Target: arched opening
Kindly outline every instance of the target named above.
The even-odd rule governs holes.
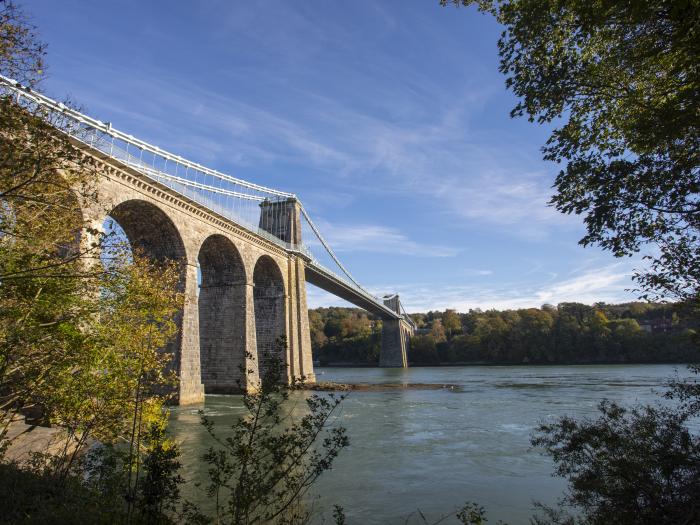
[[[220,235],[212,235],[205,240],[200,249],[198,257],[201,274],[198,304],[199,308],[199,327],[202,380],[206,393],[218,393],[222,394],[239,392],[246,387],[245,361],[246,343],[246,279],[244,266],[238,251],[231,241]]]
[[[109,214],[103,224],[104,229],[110,236],[103,251],[103,257],[110,257],[110,251],[115,244],[126,241],[132,251],[137,250],[143,255],[154,261],[175,261],[180,263],[180,277],[178,285],[179,290],[184,291],[185,285],[186,252],[182,239],[174,223],[160,208],[148,202],[139,200],[130,200],[117,205]],[[178,329],[177,334],[163,350],[173,355],[170,367],[179,375],[180,352],[182,337],[182,308],[175,319]]]
[[[171,219],[158,207],[145,201],[137,200],[129,200],[118,205],[110,212],[106,222],[113,219],[123,231],[132,249],[138,249],[146,256],[157,261],[175,260],[184,262],[186,258],[184,244],[180,235]]]
[[[254,302],[258,364],[260,377],[263,378],[267,372],[272,359],[277,359],[286,364],[286,352],[279,348],[276,342],[279,337],[286,335],[285,309],[285,292],[282,274],[278,266],[273,259],[268,256],[261,256],[255,266],[253,279],[254,283]]]

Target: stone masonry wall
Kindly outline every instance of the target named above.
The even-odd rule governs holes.
[[[259,349],[272,348],[278,335],[288,335],[289,351],[283,358],[293,366],[293,376],[303,374],[313,379],[313,369],[308,325],[303,261],[273,243],[246,230],[116,161],[95,154],[101,163],[103,176],[98,189],[102,206],[98,209],[83,207],[85,217],[94,228],[100,229],[106,216],[119,209],[117,220],[133,242],[157,258],[174,258],[182,261],[183,271],[181,285],[185,296],[182,313],[179,318],[180,332],[170,348],[176,356],[173,366],[179,375],[177,402],[182,404],[203,402],[205,382],[209,391],[228,390],[239,378],[237,365],[247,353],[245,387],[254,390],[259,382],[258,357]],[[206,240],[213,236],[220,236],[230,242],[239,256],[237,263],[230,266],[242,269],[236,276],[221,278],[221,268],[211,261],[204,263],[198,259]],[[285,217],[291,241],[299,228],[298,205],[294,205],[286,210],[293,213]],[[198,268],[212,277],[212,281],[226,286],[204,286],[198,291]],[[254,280],[255,266],[264,259],[266,270]],[[230,262],[231,258],[227,254],[223,259]],[[217,247],[212,253],[220,253]]]

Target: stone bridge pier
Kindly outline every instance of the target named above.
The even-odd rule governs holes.
[[[408,367],[407,352],[410,339],[414,334],[414,326],[402,317],[398,319],[388,318],[383,319],[381,350],[380,351],[380,367]],[[383,303],[398,314],[401,314],[399,295],[384,297]]]

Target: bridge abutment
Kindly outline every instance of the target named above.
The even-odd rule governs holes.
[[[383,319],[382,338],[380,354],[380,367],[407,367],[407,342],[404,334],[401,328],[401,319]]]

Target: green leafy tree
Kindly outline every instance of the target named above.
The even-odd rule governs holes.
[[[309,311],[309,318],[310,332],[314,357],[324,364],[331,363],[349,363],[378,364],[382,324],[381,320],[376,318],[357,308],[346,308],[332,307],[330,308],[319,308]]]
[[[101,271],[93,264],[99,256],[99,237],[94,243],[82,238],[81,232],[92,234],[82,217],[81,206],[98,203],[95,188],[96,173],[92,162],[64,135],[55,130],[64,124],[60,116],[44,114],[37,110],[20,105],[10,94],[0,92],[0,247],[0,389],[0,443],[8,425],[22,413],[40,417],[50,400],[46,394],[59,388],[58,384],[72,368],[75,357],[87,343],[83,323],[97,312],[94,292],[98,287]],[[34,84],[42,67],[44,45],[34,41],[34,28],[27,24],[24,15],[12,2],[1,2],[0,7],[0,73],[17,75]]]
[[[48,367],[51,378],[42,382],[42,390],[32,396],[40,401],[43,420],[60,430],[49,452],[32,454],[29,462],[11,467],[34,476],[34,481],[13,471],[8,473],[8,479],[18,479],[28,493],[18,508],[17,522],[43,522],[59,506],[63,514],[82,515],[99,502],[91,517],[80,520],[88,522],[160,523],[178,502],[179,494],[177,487],[183,480],[177,475],[179,450],[166,436],[167,413],[163,407],[174,379],[167,367],[172,357],[161,350],[177,331],[174,319],[181,307],[182,296],[176,291],[179,270],[176,264],[155,264],[139,255],[122,252],[99,275],[94,284],[99,286],[100,294],[91,289],[84,299],[93,309],[79,322],[69,325],[74,341],[69,358]],[[14,502],[0,500],[1,509],[13,508]],[[93,453],[86,452],[96,439],[101,444]],[[20,379],[7,386],[8,391],[23,384]],[[33,490],[46,491],[47,485],[52,488],[41,498]],[[21,360],[12,362],[19,368],[23,365]],[[40,372],[41,366],[33,365]]]
[[[122,252],[98,278],[99,294],[92,291],[86,300],[95,300],[95,314],[83,320],[76,335],[79,344],[74,345],[72,357],[65,368],[54,368],[52,380],[44,384],[41,396],[44,417],[50,424],[60,426],[65,432],[65,443],[62,449],[68,455],[60,467],[60,477],[67,476],[75,459],[92,438],[104,443],[128,442],[138,478],[138,448],[149,425],[162,424],[166,415],[162,407],[175,380],[168,367],[172,356],[160,350],[175,336],[177,329],[174,319],[181,307],[182,296],[177,291],[178,272],[176,265],[156,265],[140,255]]]
[[[551,332],[554,322],[552,315],[547,310],[534,309],[520,310],[520,321],[518,324],[518,338],[522,343],[526,357],[531,361],[541,362],[551,360]]]
[[[686,303],[629,303],[614,305],[599,303],[594,307],[577,303],[561,303],[559,307],[545,306],[541,309],[527,309],[483,312],[476,310],[461,315],[464,332],[438,343],[427,328],[422,330],[416,335],[430,335],[436,346],[437,360],[430,349],[424,352],[421,340],[417,338],[409,356],[411,361],[424,364],[440,362],[522,363],[676,362],[687,363],[697,358],[697,347],[692,340],[700,327],[700,315]],[[371,335],[338,335],[319,346],[314,346],[314,356],[324,364],[337,363],[377,364],[381,343],[381,322],[374,320]],[[341,324],[352,324],[360,310],[346,309],[342,312],[333,312]],[[431,324],[435,325],[439,339],[443,320],[433,317]],[[319,314],[324,320],[328,309],[319,309],[309,314]]]
[[[408,355],[410,362],[417,364],[436,364],[439,362],[439,358],[435,338],[430,334],[425,335],[416,335],[410,339],[410,345]]]
[[[462,327],[461,320],[459,316],[454,310],[448,309],[443,313],[441,322],[449,339],[454,335],[459,333],[462,331]]]
[[[492,311],[478,318],[474,330],[474,336],[478,339],[485,357],[489,359],[500,360],[506,357],[504,354],[507,349],[505,341],[505,337],[508,331],[508,327],[502,317]]]
[[[583,214],[588,233],[580,242],[585,245],[596,243],[618,256],[631,255],[651,243],[649,270],[639,271],[635,278],[646,295],[696,299],[700,293],[700,191],[698,131],[700,124],[700,47],[699,43],[700,7],[697,0],[614,2],[528,0],[518,1],[455,0],[449,3],[465,5],[477,4],[480,9],[492,13],[505,29],[499,41],[500,69],[507,76],[506,84],[520,100],[510,114],[555,126],[543,150],[545,159],[565,164],[555,182],[556,193],[551,201],[561,212]]]
[[[447,335],[444,327],[442,323],[441,319],[434,319],[432,323],[430,334],[432,338],[435,343],[442,343],[447,341]]]
[[[583,245],[598,244],[620,258],[647,249],[648,268],[634,275],[644,298],[676,298],[697,303],[700,297],[700,190],[698,132],[700,125],[700,5],[696,0],[674,1],[600,2],[532,0],[441,0],[441,4],[473,5],[493,14],[505,27],[499,42],[500,70],[507,76],[506,83],[520,100],[510,114],[553,126],[553,131],[543,148],[544,158],[565,165],[557,177],[552,202],[559,211],[584,215],[587,233],[580,241]],[[659,409],[651,406],[627,409],[605,402],[598,420],[582,421],[566,418],[542,427],[534,442],[555,458],[558,473],[570,481],[570,496],[565,500],[584,515],[578,519],[551,508],[546,521],[561,523],[688,523],[698,522],[698,439],[686,426],[698,383],[685,387],[681,407]],[[557,347],[575,349],[581,341],[607,339],[608,323],[577,308],[559,307],[555,329]]]
[[[0,499],[3,517],[13,522],[160,522],[166,509],[177,499],[177,448],[164,434],[167,413],[162,409],[172,377],[165,366],[171,358],[160,349],[176,334],[175,318],[183,305],[177,290],[178,269],[175,264],[155,264],[124,246],[111,246],[109,265],[100,264],[108,238],[91,229],[82,216],[83,207],[102,207],[95,185],[99,174],[93,161],[60,130],[69,125],[62,117],[19,102],[9,93],[0,91],[0,456],[10,443],[6,433],[8,426],[27,417],[33,423],[51,424],[61,430],[48,453],[35,453],[26,464],[2,464],[0,492],[11,497]],[[35,30],[15,3],[0,1],[0,72],[36,89],[42,72],[45,46],[36,39]],[[86,450],[97,439],[104,445],[95,463]],[[107,453],[116,444],[118,454]]]
[[[629,408],[605,401],[599,404],[599,418],[591,420],[579,420],[569,417],[561,418],[555,422],[541,425],[532,441],[534,446],[541,447],[552,457],[556,465],[555,474],[569,480],[569,490],[563,501],[563,508],[544,508],[546,514],[538,519],[537,523],[565,523],[608,524],[614,515],[614,522],[622,525],[695,523],[700,521],[700,509],[696,503],[700,490],[700,437],[689,430],[688,422],[700,413],[700,391],[697,380],[692,378],[674,383],[667,396],[681,402],[673,408],[651,405]],[[566,507],[574,507],[581,514],[577,519],[565,511]],[[700,369],[694,368],[696,375]]]
[[[243,396],[246,413],[231,426],[226,437],[221,437],[220,432],[206,416],[202,416],[202,423],[216,443],[203,457],[209,467],[209,484],[206,491],[215,504],[215,522],[239,525],[252,525],[258,523],[299,524],[308,521],[310,509],[304,505],[304,498],[320,475],[331,467],[340,450],[349,444],[344,426],[333,426],[332,418],[344,397],[331,394],[305,397],[305,410],[301,413],[294,413],[290,406],[290,397],[295,395],[294,389],[279,383],[278,378],[282,375],[284,366],[280,361],[272,359],[270,368],[261,379],[260,390]],[[277,346],[286,347],[286,339],[280,338]]]
[[[7,77],[12,78],[25,85],[33,87],[39,82],[44,71],[44,58],[46,51],[46,45],[38,39],[35,28],[29,21],[24,11],[11,1],[4,0],[0,1],[0,72]]]

